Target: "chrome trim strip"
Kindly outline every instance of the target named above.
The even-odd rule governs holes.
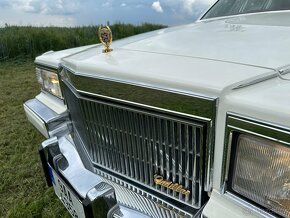
[[[230,144],[232,141],[233,137],[233,133],[231,131],[229,135],[229,139],[228,146],[229,146],[228,149],[225,149],[229,152],[227,152],[226,163],[229,163],[230,161],[231,148],[231,144]],[[225,169],[225,181],[229,180],[228,179],[229,165],[230,164],[226,164]],[[226,188],[225,186],[224,188]]]
[[[36,69],[37,68],[39,68],[45,70],[51,71],[57,73],[58,72],[58,68],[57,68],[53,66],[47,65],[40,63],[42,64],[35,62]]]
[[[251,81],[246,81],[243,83],[231,89],[234,90],[235,90],[250,86],[254,85],[258,83],[264,82],[264,81],[272,79],[277,77],[277,72],[275,71],[273,72],[271,72],[266,75],[264,75],[255,79],[249,80]]]
[[[220,189],[223,194],[226,190],[227,176],[227,169],[229,168],[230,160],[229,162],[230,156],[230,150],[232,147],[231,135],[235,131],[241,133],[245,133],[258,136],[264,138],[281,143],[285,145],[290,147],[290,128],[273,124],[273,123],[266,122],[262,120],[257,119],[233,113],[227,113],[226,124],[225,140],[224,145],[223,163],[221,181],[221,185]]]
[[[216,98],[179,92],[171,90],[165,90],[155,87],[150,87],[139,84],[127,83],[129,82],[114,80],[109,78],[95,77],[91,75],[82,74],[78,74],[62,66],[61,67],[61,79],[67,82],[81,94],[113,99],[116,100],[122,100],[126,102],[154,107],[159,109],[163,109],[175,112],[179,112],[184,114],[191,115],[197,118],[209,120],[214,120],[216,113]]]

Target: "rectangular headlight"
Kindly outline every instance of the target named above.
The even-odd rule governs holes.
[[[280,215],[287,217],[290,217],[290,147],[287,147],[277,142],[274,142],[270,140],[254,136],[241,134],[237,140],[236,155],[234,162],[232,185],[232,190],[243,196],[275,212]]]
[[[41,85],[42,89],[60,98],[62,98],[62,95],[59,83],[59,81],[57,73],[42,69],[36,68],[36,75],[38,83]]]

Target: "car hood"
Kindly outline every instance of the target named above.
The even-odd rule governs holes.
[[[61,63],[77,74],[120,81],[145,86],[156,87],[175,91],[212,96],[219,96],[224,89],[244,85],[263,78],[275,73],[275,69],[289,64],[290,50],[290,12],[277,12],[252,14],[205,20],[193,24],[164,29],[115,41],[111,47],[115,50],[107,54],[102,53],[102,46],[98,45],[84,49],[75,54],[71,54],[61,58]]]
[[[154,36],[137,42],[122,46],[122,49],[161,53],[178,55],[232,62],[242,64],[272,68],[277,68],[289,64],[290,50],[290,11],[281,11],[279,12],[271,12],[234,16],[225,18],[211,19],[198,22],[193,24],[171,29],[160,31]]]

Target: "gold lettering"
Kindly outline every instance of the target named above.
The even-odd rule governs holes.
[[[163,177],[161,176],[155,176],[154,181],[158,186],[163,180]]]
[[[185,195],[189,195],[190,193],[190,191],[183,188],[183,186],[177,183],[174,183],[170,181],[164,180],[164,178],[162,176],[156,175],[155,174],[154,179],[155,184],[160,185],[167,188],[177,192],[181,193]]]
[[[176,189],[177,192],[180,192],[182,190],[182,186],[180,184]]]

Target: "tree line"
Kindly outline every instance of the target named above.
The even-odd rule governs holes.
[[[29,57],[34,58],[38,55],[50,50],[56,51],[74,47],[99,43],[98,35],[97,34],[98,26],[63,27],[50,27],[14,26],[4,25],[6,26],[0,29],[0,61],[20,57]],[[110,26],[113,33],[114,40],[138,34],[162,28],[166,26],[146,23],[139,25],[117,23]]]

